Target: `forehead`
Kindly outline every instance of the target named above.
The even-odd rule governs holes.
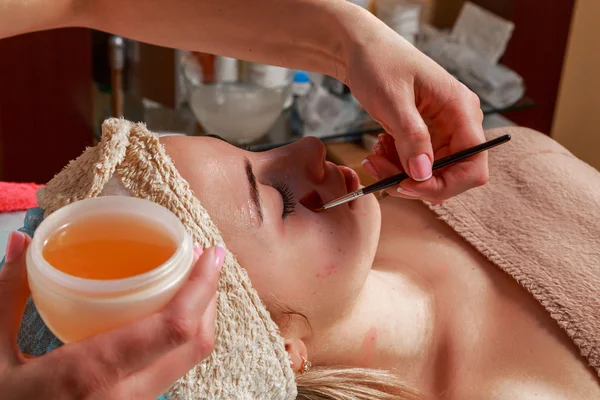
[[[210,137],[171,136],[161,137],[160,141],[164,146],[167,152],[174,162],[177,159],[181,161],[200,157],[207,158],[213,158],[221,156],[234,155],[240,156],[243,151],[219,139]]]
[[[216,138],[201,137],[171,136],[162,138],[160,140],[179,173],[189,184],[192,191],[209,213],[211,217],[221,230],[228,231],[233,221],[244,221],[248,218],[243,218],[248,208],[248,185],[244,163],[244,151]]]
[[[208,182],[215,179],[226,179],[229,175],[229,170],[236,168],[243,168],[243,151],[221,140],[215,138],[205,137],[170,136],[159,139],[164,146],[167,153],[171,158],[180,174],[193,186],[202,186],[202,182]]]

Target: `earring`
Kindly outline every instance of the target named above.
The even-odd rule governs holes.
[[[301,356],[302,360],[302,363],[299,371],[301,375],[302,375],[309,371],[313,365],[312,364],[312,363],[305,358],[306,357]]]

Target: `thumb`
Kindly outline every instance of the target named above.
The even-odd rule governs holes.
[[[410,177],[416,181],[423,181],[429,179],[432,175],[432,164],[434,159],[430,134],[427,126],[418,112],[413,103],[408,105],[402,110],[396,124],[394,124],[388,132],[394,139],[397,152],[404,170],[408,173]]]
[[[14,353],[14,343],[26,303],[29,296],[25,258],[26,250],[31,239],[26,234],[19,232],[14,232],[9,236],[5,256],[5,263],[0,272],[0,354],[5,355],[9,352]]]

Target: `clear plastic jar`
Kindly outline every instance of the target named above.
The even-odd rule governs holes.
[[[27,254],[27,268],[29,285],[34,302],[40,315],[50,330],[64,343],[75,342],[95,334],[107,331],[124,325],[149,315],[163,308],[173,297],[185,281],[192,267],[194,255],[193,241],[178,218],[165,208],[147,200],[123,196],[106,196],[75,202],[53,213],[40,224],[30,245]],[[67,274],[53,267],[43,258],[43,249],[50,236],[65,225],[78,221],[105,216],[113,218],[118,216],[135,217],[162,229],[169,234],[177,245],[175,252],[165,263],[145,273],[123,279],[107,280],[85,279]]]

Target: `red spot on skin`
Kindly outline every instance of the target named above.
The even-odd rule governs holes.
[[[342,253],[340,252],[342,252],[342,248],[340,247],[338,247],[338,252]]]
[[[337,270],[337,266],[334,264],[330,264],[332,265],[328,265],[325,269],[326,273],[326,276],[332,276]]]
[[[321,268],[323,269],[321,271],[315,275],[317,279],[322,279],[333,276],[337,271],[338,269],[337,265],[333,264],[329,264]]]
[[[316,293],[317,292],[312,292],[312,295],[315,295]]]
[[[363,368],[368,368],[372,366],[373,360],[375,355],[377,336],[377,329],[374,327],[372,327],[365,333],[361,347],[363,355],[362,364]]]

